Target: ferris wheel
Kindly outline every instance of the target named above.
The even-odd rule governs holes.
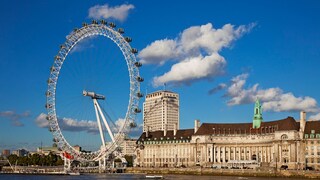
[[[139,98],[143,97],[143,95],[140,91],[140,83],[143,82],[143,78],[139,74],[139,68],[142,64],[136,60],[135,55],[138,51],[130,46],[131,38],[123,36],[124,30],[121,28],[116,29],[116,25],[113,23],[108,23],[104,20],[99,21],[93,20],[91,24],[83,23],[81,28],[73,30],[66,38],[65,43],[60,46],[60,50],[54,58],[54,62],[50,70],[50,75],[48,81],[48,88],[46,92],[46,99],[47,101],[45,106],[48,113],[47,118],[49,125],[49,131],[54,135],[54,141],[62,152],[67,156],[79,161],[98,161],[115,151],[124,139],[120,136],[115,136],[115,134],[121,134],[128,133],[130,129],[136,126],[135,120],[136,114],[142,112],[139,108]],[[110,126],[104,114],[99,102],[105,101],[105,95],[98,93],[100,92],[90,91],[83,89],[82,94],[83,98],[92,99],[92,105],[94,108],[96,119],[101,140],[100,149],[93,152],[83,152],[76,149],[70,144],[62,132],[58,118],[56,102],[56,95],[57,85],[59,78],[60,71],[68,55],[76,45],[85,39],[94,36],[102,36],[106,37],[116,44],[121,51],[124,58],[125,59],[129,74],[129,81],[130,86],[129,101],[125,117],[123,126],[115,133],[111,131]],[[106,128],[110,141],[106,143],[106,134],[101,131]]]

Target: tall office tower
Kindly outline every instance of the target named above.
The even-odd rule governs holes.
[[[149,94],[147,94],[146,97],[145,101],[143,104],[143,132],[149,131],[166,130],[170,130],[179,129],[179,95],[176,93],[168,91],[159,91]]]

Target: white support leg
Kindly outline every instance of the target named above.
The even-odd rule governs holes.
[[[106,120],[104,115],[103,114],[99,105],[95,99],[93,100],[95,100],[97,105],[96,105],[98,109],[98,111],[99,111],[105,126],[106,126],[108,132],[110,137],[111,137],[112,142],[114,143],[115,142],[113,134]]]
[[[96,99],[93,99],[95,111],[96,113],[97,121],[98,125],[101,138],[103,147],[105,147],[105,141],[103,133],[100,119],[99,112],[100,112],[101,114],[99,105]],[[104,117],[103,114],[102,117]]]
[[[71,160],[67,158],[64,156],[64,172],[66,172],[66,173],[71,171]]]
[[[99,171],[100,173],[105,172],[106,168],[106,158],[104,157],[100,159],[99,162]]]

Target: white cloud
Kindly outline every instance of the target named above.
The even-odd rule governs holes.
[[[213,78],[222,74],[223,73],[226,62],[219,52],[222,48],[229,47],[231,43],[240,37],[245,33],[249,32],[255,25],[254,23],[247,26],[242,25],[236,28],[233,25],[229,24],[224,25],[221,29],[217,29],[213,28],[212,24],[210,23],[200,26],[193,26],[184,30],[176,39],[168,39],[158,40],[152,43],[142,50],[138,55],[142,63],[147,64],[157,64],[161,65],[170,60],[179,61],[172,66],[170,71],[160,76],[153,79],[153,83],[156,87],[164,83],[187,84],[197,80]]]
[[[188,58],[172,66],[170,71],[159,77],[154,77],[153,82],[155,86],[159,86],[165,84],[163,83],[171,82],[177,84],[185,83],[188,84],[192,82],[193,81],[205,78],[214,77],[223,74],[226,62],[223,57],[218,54],[211,54],[213,55],[203,57],[201,56],[196,57]]]
[[[223,83],[222,83],[217,86],[209,90],[208,93],[210,95],[214,94],[221,90],[225,89],[227,86],[227,84]]]
[[[124,130],[127,132],[128,132],[129,137],[134,138],[135,138],[139,137],[142,133],[143,129],[143,125],[141,124],[137,124],[137,126],[132,128],[131,129],[129,125],[126,126]],[[115,124],[117,128],[117,130],[119,130],[124,126],[125,120],[126,119],[120,118],[115,122]]]
[[[100,19],[102,18],[107,19],[113,19],[121,21],[123,21],[127,18],[129,11],[129,10],[134,9],[134,6],[131,4],[123,4],[119,6],[111,7],[107,4],[103,4],[105,5],[96,5],[90,8],[89,11],[89,18]]]
[[[96,121],[92,121],[82,120],[78,121],[71,118],[59,118],[58,120],[60,129],[63,131],[75,132],[86,131],[87,133],[98,134],[99,132],[98,125]],[[36,125],[41,128],[48,128],[49,124],[46,118],[48,114],[42,113],[35,119],[35,121]],[[114,122],[115,128],[110,122],[109,124],[110,128],[113,132],[117,132],[123,127],[125,120],[121,118],[118,119],[118,120]],[[138,125],[136,128],[132,128],[130,134],[134,134],[135,135],[140,132],[139,136],[142,132],[142,125]]]
[[[309,120],[320,120],[320,111],[319,113],[312,115],[309,117]]]
[[[267,111],[273,111],[277,112],[288,111],[298,111],[317,112],[319,109],[317,103],[315,99],[307,96],[303,97],[297,97],[290,93],[284,93],[282,89],[278,88],[259,89],[259,84],[256,84],[251,87],[245,88],[246,80],[248,78],[248,74],[243,74],[233,77],[230,84],[225,95],[230,98],[227,103],[231,106],[235,105],[253,103],[256,99],[256,98],[260,99],[263,103],[263,109]]]
[[[30,117],[30,112],[28,111],[26,111],[20,114],[15,112],[16,111],[2,111],[4,112],[0,112],[0,117],[2,117],[10,120],[13,126],[20,127],[25,125],[20,121],[26,118]]]
[[[95,134],[99,132],[98,130],[98,126],[97,122],[93,121],[83,120],[78,121],[71,118],[58,118],[58,120],[59,126],[62,131],[68,131],[75,132],[86,131],[86,132]],[[35,123],[36,123],[38,127],[44,128],[48,128],[49,126],[49,124],[46,118],[47,116],[46,114],[42,113],[35,119]]]
[[[35,123],[36,123],[38,127],[44,128],[48,128],[49,126],[49,124],[47,120],[46,119],[47,115],[43,113],[42,113],[35,119]]]
[[[179,53],[177,51],[177,46],[176,41],[167,39],[163,39],[165,40],[158,40],[152,43],[142,50],[141,51],[138,56],[143,64],[158,64],[163,65],[167,60],[172,59],[178,57]]]

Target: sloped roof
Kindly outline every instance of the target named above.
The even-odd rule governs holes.
[[[307,121],[306,124],[304,133],[307,134],[311,134],[311,130],[315,130],[315,134],[320,134],[320,121]]]
[[[191,137],[194,133],[194,129],[184,129],[180,130],[177,130],[177,132],[175,136],[174,135],[173,130],[168,130],[166,136],[164,136],[164,131],[160,130],[158,131],[150,132],[148,133],[148,137],[146,137],[146,132],[143,132],[137,141],[146,141],[150,139],[151,140],[159,140],[161,139],[161,137],[165,139],[163,140],[167,140],[169,138],[170,140],[177,139],[183,139],[181,140],[187,139],[191,139]]]
[[[203,123],[195,134],[196,135],[220,134],[241,134],[258,133],[262,131],[265,132],[271,132],[277,130],[299,130],[299,123],[296,122],[293,117],[287,117],[287,118],[279,120],[266,122],[262,122],[260,128],[256,129],[252,129],[252,123],[228,123],[222,124],[224,123]]]

